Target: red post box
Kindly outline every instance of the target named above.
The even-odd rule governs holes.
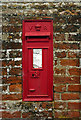
[[[23,41],[23,101],[52,101],[53,99],[53,21],[51,20],[24,20],[23,23],[23,33],[22,37]]]

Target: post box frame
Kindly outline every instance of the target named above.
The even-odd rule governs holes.
[[[38,34],[35,32],[30,33],[26,32],[25,34],[25,22],[43,22],[41,21],[45,22],[49,22],[52,24],[50,25],[53,25],[53,20],[23,20],[23,24],[22,37],[23,44],[22,49],[22,63],[23,79],[23,101],[52,101],[53,99],[53,26],[52,26],[51,27],[51,33],[49,32],[42,33],[44,32],[42,32]],[[39,41],[38,40],[37,38],[36,42],[41,42],[40,43],[44,41],[47,42],[45,41],[49,42],[47,41],[51,40],[50,47],[51,45],[51,47],[49,54],[50,58],[51,56],[51,63],[50,61],[51,68],[50,72],[51,74],[50,79],[49,83],[50,82],[49,86],[50,84],[49,90],[50,88],[49,92],[50,96],[48,95],[28,95],[26,94],[27,90],[26,92],[27,84],[26,86],[27,82],[26,67],[24,66],[26,66],[25,62],[26,64],[26,60],[24,60],[28,58],[24,57],[25,55],[26,49],[29,50],[27,49],[32,49],[32,65],[33,65],[33,53],[33,49],[42,49],[42,68],[33,68],[33,66],[32,67],[32,70],[36,70],[43,71],[44,67],[44,53],[43,55],[44,49],[48,49],[49,50],[49,46],[44,45],[39,47],[37,46],[31,46],[33,47],[26,46],[28,47],[24,46],[26,41],[30,42],[30,41],[29,37],[27,40],[26,37],[37,36],[37,35],[40,36],[44,35],[43,36],[47,38],[45,39],[39,39]],[[31,40],[31,42],[35,41],[35,39],[33,40]],[[49,38],[50,36],[50,39]],[[48,74],[49,76],[49,73]]]

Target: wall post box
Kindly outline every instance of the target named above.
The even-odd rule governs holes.
[[[23,33],[22,37],[23,41],[23,75],[23,101],[52,101],[53,99],[53,21],[51,20],[24,20],[23,23]]]

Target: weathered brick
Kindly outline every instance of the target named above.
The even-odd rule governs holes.
[[[47,109],[52,109],[52,102],[43,102],[41,105],[42,108]]]
[[[67,84],[65,83],[69,84],[73,83],[72,84],[74,83],[75,84],[80,84],[80,77],[64,77],[54,76],[54,83],[57,84]]]
[[[80,115],[79,111],[64,111],[66,112],[59,111],[55,111],[55,118],[63,118],[61,119],[65,118],[64,119],[68,118],[69,120],[69,118],[72,119],[70,118],[74,119],[75,117],[75,119],[79,117],[80,117]]]
[[[10,59],[11,58],[15,58],[20,57],[18,58],[22,57],[22,52],[20,51],[10,51],[9,54]]]
[[[4,103],[0,103],[0,110],[3,110],[4,109],[5,111],[6,107],[5,101]]]
[[[59,49],[67,49],[65,50],[70,49],[80,49],[80,44],[78,43],[54,43],[54,48]]]
[[[7,58],[7,54],[6,51],[2,51],[1,53],[1,55],[2,53],[1,58],[5,59],[3,58]],[[2,48],[3,50],[3,47]]]
[[[76,23],[80,24],[81,19],[78,13],[77,15],[69,16],[67,19],[67,23],[71,24],[75,23],[76,25]]]
[[[3,86],[2,89],[3,91],[7,90],[7,86]]]
[[[7,49],[22,49],[22,44],[17,42],[17,43],[9,41],[3,41],[2,46],[2,48],[6,50]]]
[[[2,70],[2,75],[5,76],[3,75],[7,75],[7,68],[3,68],[1,69],[0,70],[1,72]]]
[[[81,51],[75,52],[71,51],[69,52],[68,53],[68,57],[71,58],[81,58]]]
[[[10,92],[21,92],[22,90],[22,85],[20,84],[16,84],[14,85],[10,85],[9,88]]]
[[[66,91],[66,85],[55,85],[54,87],[54,91],[57,92],[62,92]]]
[[[11,112],[13,111],[2,111],[2,118],[20,118],[21,116],[21,112],[19,111]]]
[[[53,15],[55,16],[54,23],[55,24],[59,25],[58,24],[58,23],[63,24],[61,23],[66,24],[66,17],[62,16],[57,14],[58,15]]]
[[[69,70],[69,74],[72,75],[79,75],[77,76],[81,75],[81,69],[79,68],[72,68],[70,69]]]
[[[71,52],[68,52],[68,57],[71,58],[76,58],[77,57],[77,53],[72,51],[73,52],[69,51]]]
[[[54,100],[59,100],[60,98],[60,94],[58,93],[54,93]]]
[[[57,60],[55,60],[55,65],[57,65]]]
[[[64,102],[54,102],[54,109],[62,109],[62,110],[66,108],[66,103]]]
[[[79,93],[62,93],[61,98],[62,96],[62,100],[75,100],[80,99]]]
[[[80,41],[81,39],[81,34],[71,35],[70,33],[68,39],[70,41]]]
[[[8,24],[16,24],[14,25],[22,24],[22,22],[20,18],[18,17],[11,17],[10,15],[9,19]]]
[[[32,116],[32,112],[23,112],[22,114],[22,118],[30,118]]]
[[[6,67],[8,62],[6,61],[8,60],[2,60],[2,66],[5,67]]]
[[[66,25],[65,30],[64,28],[65,32],[77,32],[77,29],[79,29],[79,25]]]
[[[76,91],[77,92],[81,92],[81,85],[68,85],[68,91],[72,91],[72,92]]]
[[[11,33],[21,32],[22,30],[21,26],[3,26],[2,29],[4,33],[10,33],[13,32]]]
[[[13,39],[14,40],[14,39],[22,39],[22,36],[21,35],[19,35],[19,33],[11,34],[10,32],[8,36],[8,40]],[[12,42],[13,44],[17,44]],[[16,47],[15,45],[14,47]],[[18,43],[17,43],[18,44]],[[18,47],[18,46],[17,46]]]
[[[43,110],[40,115],[41,118],[43,115],[44,118],[49,117],[53,118],[52,117],[52,112],[46,111],[48,110]]]
[[[8,73],[11,75],[21,75],[22,71],[21,72],[21,68],[11,68],[10,72]]]
[[[7,61],[8,64],[6,65],[14,67],[16,64],[16,66],[20,66],[22,64],[22,60],[16,60],[18,61],[11,60]]]
[[[63,34],[56,34],[54,37],[56,41],[61,41],[65,40],[65,35]]]
[[[81,102],[69,102],[68,105],[68,109],[75,110],[75,109],[80,110],[81,110]]]
[[[66,52],[64,51],[62,52],[55,52],[55,56],[59,58],[65,58],[66,56]]]
[[[8,66],[13,66],[11,67],[15,66],[15,61],[13,60],[9,60],[8,62]]]
[[[79,66],[79,59],[61,59],[60,62],[61,65],[64,66]]]
[[[22,64],[22,60],[17,60],[19,61],[15,61],[15,65],[20,66]]]
[[[63,24],[59,25],[55,25],[53,31],[56,32],[65,32],[63,33],[68,32],[77,32],[77,29],[79,29],[79,25],[67,25],[64,27],[61,25]]]
[[[55,68],[55,73],[58,74],[65,75],[66,71],[66,69],[64,68]]]
[[[9,94],[6,94],[2,95],[2,100],[18,100],[22,99],[22,95],[20,94],[11,94],[7,95]]]
[[[5,76],[3,79],[3,83],[9,84],[10,83],[21,83],[22,81],[21,76],[13,76],[6,78]]]

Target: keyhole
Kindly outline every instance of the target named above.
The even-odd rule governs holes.
[[[32,74],[32,77],[34,77],[34,74]]]

